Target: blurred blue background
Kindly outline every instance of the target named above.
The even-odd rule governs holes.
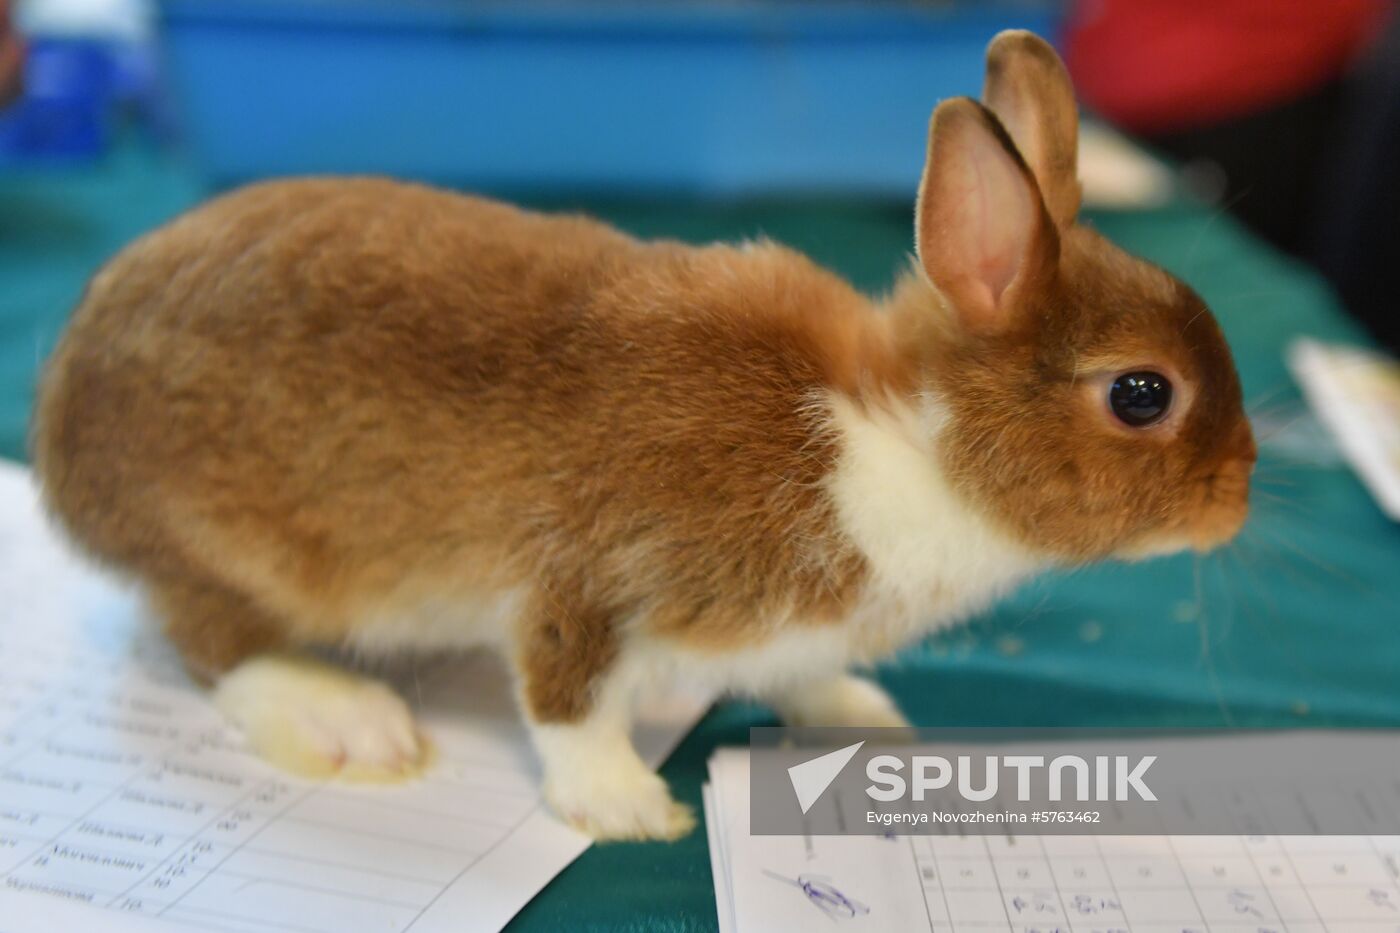
[[[92,156],[109,144],[123,122],[165,135],[173,103],[188,151],[205,177],[220,184],[268,175],[318,171],[386,173],[495,191],[654,191],[718,194],[831,191],[904,195],[916,183],[930,103],[946,95],[977,94],[985,39],[1003,27],[1020,26],[1050,33],[1054,7],[1029,0],[971,4],[846,3],[488,3],[447,0],[164,0],[156,8],[134,0],[49,0],[32,4],[26,96],[0,122],[0,152],[12,165]]]

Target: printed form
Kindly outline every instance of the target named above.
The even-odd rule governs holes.
[[[423,778],[394,787],[303,781],[267,766],[254,757],[187,678],[172,650],[145,620],[136,597],[77,561],[46,526],[25,470],[0,464],[0,850],[0,933],[64,930],[219,930],[243,933],[499,930],[548,881],[588,847],[590,840],[553,818],[540,798],[538,773],[500,662],[484,655],[423,664],[398,681],[436,745],[436,760]],[[658,763],[698,719],[707,704],[693,696],[651,701],[636,738],[644,758]]]
[[[1137,835],[967,835],[952,827],[943,835],[758,836],[749,834],[749,750],[721,748],[712,758],[704,802],[721,933],[808,933],[819,929],[958,933],[1400,933],[1400,836]]]

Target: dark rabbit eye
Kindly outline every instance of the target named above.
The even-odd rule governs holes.
[[[1121,374],[1113,383],[1109,391],[1109,401],[1114,414],[1124,423],[1132,427],[1144,427],[1159,421],[1169,410],[1173,392],[1171,383],[1159,373],[1148,371]]]

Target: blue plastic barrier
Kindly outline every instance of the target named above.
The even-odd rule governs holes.
[[[917,180],[929,113],[938,98],[979,90],[985,42],[999,29],[1018,25],[1045,33],[1053,26],[1053,5],[992,3],[938,7],[869,3],[489,4],[424,0],[375,3],[315,0],[165,0],[161,7],[166,60],[187,135],[205,171],[219,181],[304,172],[373,172],[459,183],[492,190],[684,191],[708,194],[822,192],[907,195]]]
[[[23,95],[0,114],[0,166],[63,162],[94,156],[106,146],[113,87],[113,62],[109,47],[99,42],[77,39],[37,39],[27,42]]]

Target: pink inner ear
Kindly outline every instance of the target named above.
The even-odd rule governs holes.
[[[1015,279],[1026,259],[1035,221],[1029,187],[1023,173],[999,142],[983,130],[973,134],[959,162],[964,178],[959,214],[964,235],[962,263],[979,298],[992,308],[1002,312],[1002,296]]]
[[[929,157],[920,191],[917,225],[919,257],[931,281],[945,294],[966,325],[976,330],[995,331],[1005,328],[1016,311],[1008,293],[1031,264],[1050,257],[1039,249],[1045,233],[1038,190],[1026,169],[998,131],[992,118],[971,102],[954,100],[939,106],[931,130]]]

